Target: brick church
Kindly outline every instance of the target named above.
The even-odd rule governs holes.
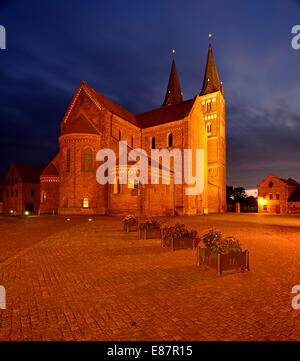
[[[183,214],[204,214],[214,212],[224,212],[226,208],[226,148],[225,125],[225,103],[222,84],[219,80],[212,49],[210,35],[208,53],[202,88],[193,99],[183,100],[180,84],[175,64],[174,55],[165,98],[160,107],[140,114],[133,114],[95,90],[82,80],[61,123],[61,134],[59,138],[59,152],[40,175],[40,213],[117,215],[136,214],[140,212],[148,216]],[[96,179],[96,171],[100,164],[96,159],[96,155],[99,150],[105,148],[113,149],[117,155],[119,145],[119,141],[127,141],[128,149],[141,148],[150,155],[151,149],[173,148],[186,149],[204,149],[205,158],[204,171],[204,189],[201,195],[185,195],[185,184],[175,184],[172,176],[168,184],[162,184],[163,169],[157,184],[120,184],[118,178],[121,172],[127,172],[130,166],[130,161],[127,169],[115,169],[115,184],[100,185]]]

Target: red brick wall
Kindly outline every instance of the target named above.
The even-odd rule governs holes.
[[[62,136],[59,138],[60,146],[60,161],[59,168],[60,180],[59,213],[87,213],[106,214],[107,210],[107,204],[105,192],[105,187],[97,183],[96,178],[96,172],[98,165],[96,161],[96,154],[101,148],[101,139],[100,135],[86,134],[71,134]],[[92,171],[83,171],[83,158],[84,150],[88,148],[92,149],[93,159],[93,164]],[[70,172],[67,172],[66,160],[67,156],[67,149],[70,149]],[[89,198],[89,209],[83,208],[83,198]],[[68,207],[68,211],[64,209]]]
[[[57,214],[59,206],[59,182],[53,177],[49,177],[49,179],[47,180],[41,180],[40,189],[41,187],[40,194],[41,198],[40,207],[40,213],[43,214],[51,214],[53,213]],[[45,197],[44,198],[43,193],[45,193]]]
[[[109,185],[109,214],[112,215],[125,216],[129,214],[138,215],[142,215],[143,211],[140,209],[143,207],[145,216],[161,216],[163,215],[170,216],[174,215],[174,186],[172,181],[170,185],[154,184],[149,184],[144,186],[144,194],[142,196],[138,196],[138,189],[129,188],[127,184],[120,185],[120,194],[115,194],[113,185]]]
[[[15,214],[23,214],[28,207],[27,206],[32,203],[33,207],[33,213],[37,214],[39,210],[40,200],[40,185],[37,183],[23,183],[14,165],[12,165],[7,174],[4,181],[3,196],[3,212],[6,214],[10,214],[11,209]],[[32,198],[31,191],[34,190],[34,195]],[[11,181],[13,178],[13,186]],[[8,178],[10,181],[8,185]],[[18,181],[16,182],[16,177]]]

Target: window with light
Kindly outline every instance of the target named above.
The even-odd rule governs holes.
[[[89,199],[88,198],[84,198],[83,201],[83,208],[89,208]]]

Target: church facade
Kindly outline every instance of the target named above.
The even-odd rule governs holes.
[[[226,145],[225,122],[225,102],[214,59],[210,37],[206,66],[202,88],[193,99],[183,100],[174,57],[166,93],[162,106],[141,114],[133,114],[90,87],[82,80],[61,123],[61,134],[59,138],[59,152],[40,176],[40,190],[41,194],[40,213],[117,215],[142,214],[148,216],[183,214],[200,214],[226,212]],[[119,141],[127,141],[128,150],[139,148],[145,150],[150,157],[151,149],[180,149],[183,153],[185,149],[204,149],[204,189],[201,195],[185,195],[186,184],[174,184],[174,168],[171,161],[170,168],[173,173],[168,184],[162,184],[163,170],[156,184],[120,184],[119,179],[121,172],[128,171],[117,166],[115,172],[115,184],[100,185],[96,179],[96,172],[101,163],[96,160],[96,154],[100,149],[107,148],[114,150],[118,157]]]

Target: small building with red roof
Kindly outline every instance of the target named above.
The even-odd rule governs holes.
[[[291,178],[286,179],[277,177],[273,174],[269,174],[258,186],[258,212],[268,214],[295,214],[300,213],[300,183],[295,180]]]
[[[3,212],[6,214],[11,214],[18,215],[22,214],[26,211],[32,214],[38,214],[40,207],[40,176],[47,165],[30,165],[21,163],[13,162],[10,167],[4,179],[3,196]]]

